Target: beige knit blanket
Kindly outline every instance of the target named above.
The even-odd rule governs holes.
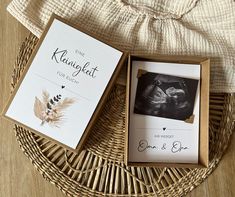
[[[211,91],[216,92],[235,92],[235,4],[234,0],[13,0],[6,9],[33,33],[39,38],[52,12],[55,13],[75,23],[90,32],[94,33],[101,38],[123,49],[140,54],[156,54],[179,55],[184,55],[207,56],[211,58]]]

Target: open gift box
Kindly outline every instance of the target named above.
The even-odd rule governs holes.
[[[129,55],[127,76],[126,97],[126,125],[125,148],[125,161],[126,165],[131,166],[185,167],[189,168],[194,167],[207,167],[209,162],[209,134],[208,130],[209,124],[209,87],[210,61],[208,58],[177,56],[153,56]]]
[[[55,141],[66,148],[78,152],[82,150],[91,130],[100,114],[103,105],[123,65],[127,61],[128,54],[100,40],[94,36],[53,14],[27,65],[25,72],[13,93],[4,111],[5,117],[27,128],[31,131]],[[209,60],[205,58],[187,57],[139,56],[130,54],[128,63],[126,113],[126,132],[125,161],[127,165],[162,166],[175,166],[179,167],[208,166],[208,123],[209,101]],[[137,126],[138,132],[133,132],[133,126]],[[150,154],[143,154],[150,151]]]

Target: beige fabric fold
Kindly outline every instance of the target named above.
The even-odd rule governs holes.
[[[211,58],[211,92],[235,92],[235,4],[234,0],[133,0],[50,0],[13,0],[6,9],[33,33],[39,38],[43,30],[52,13],[59,15],[82,27],[88,32],[94,33],[101,38],[125,50],[139,54],[189,55],[202,56],[207,56]]]

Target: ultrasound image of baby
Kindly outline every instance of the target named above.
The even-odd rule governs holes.
[[[197,91],[198,84],[198,80],[185,78],[174,76],[155,73],[149,72],[145,72],[138,77],[138,82],[135,101],[134,113],[139,114],[148,115],[167,118],[181,120],[185,120],[190,117],[193,113],[195,99]]]

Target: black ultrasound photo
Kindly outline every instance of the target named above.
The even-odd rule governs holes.
[[[153,116],[173,119],[180,120],[185,120],[189,118],[193,113],[196,94],[197,94],[198,80],[173,76],[149,72],[145,72],[138,77],[138,81],[135,102],[134,109],[134,113]]]

